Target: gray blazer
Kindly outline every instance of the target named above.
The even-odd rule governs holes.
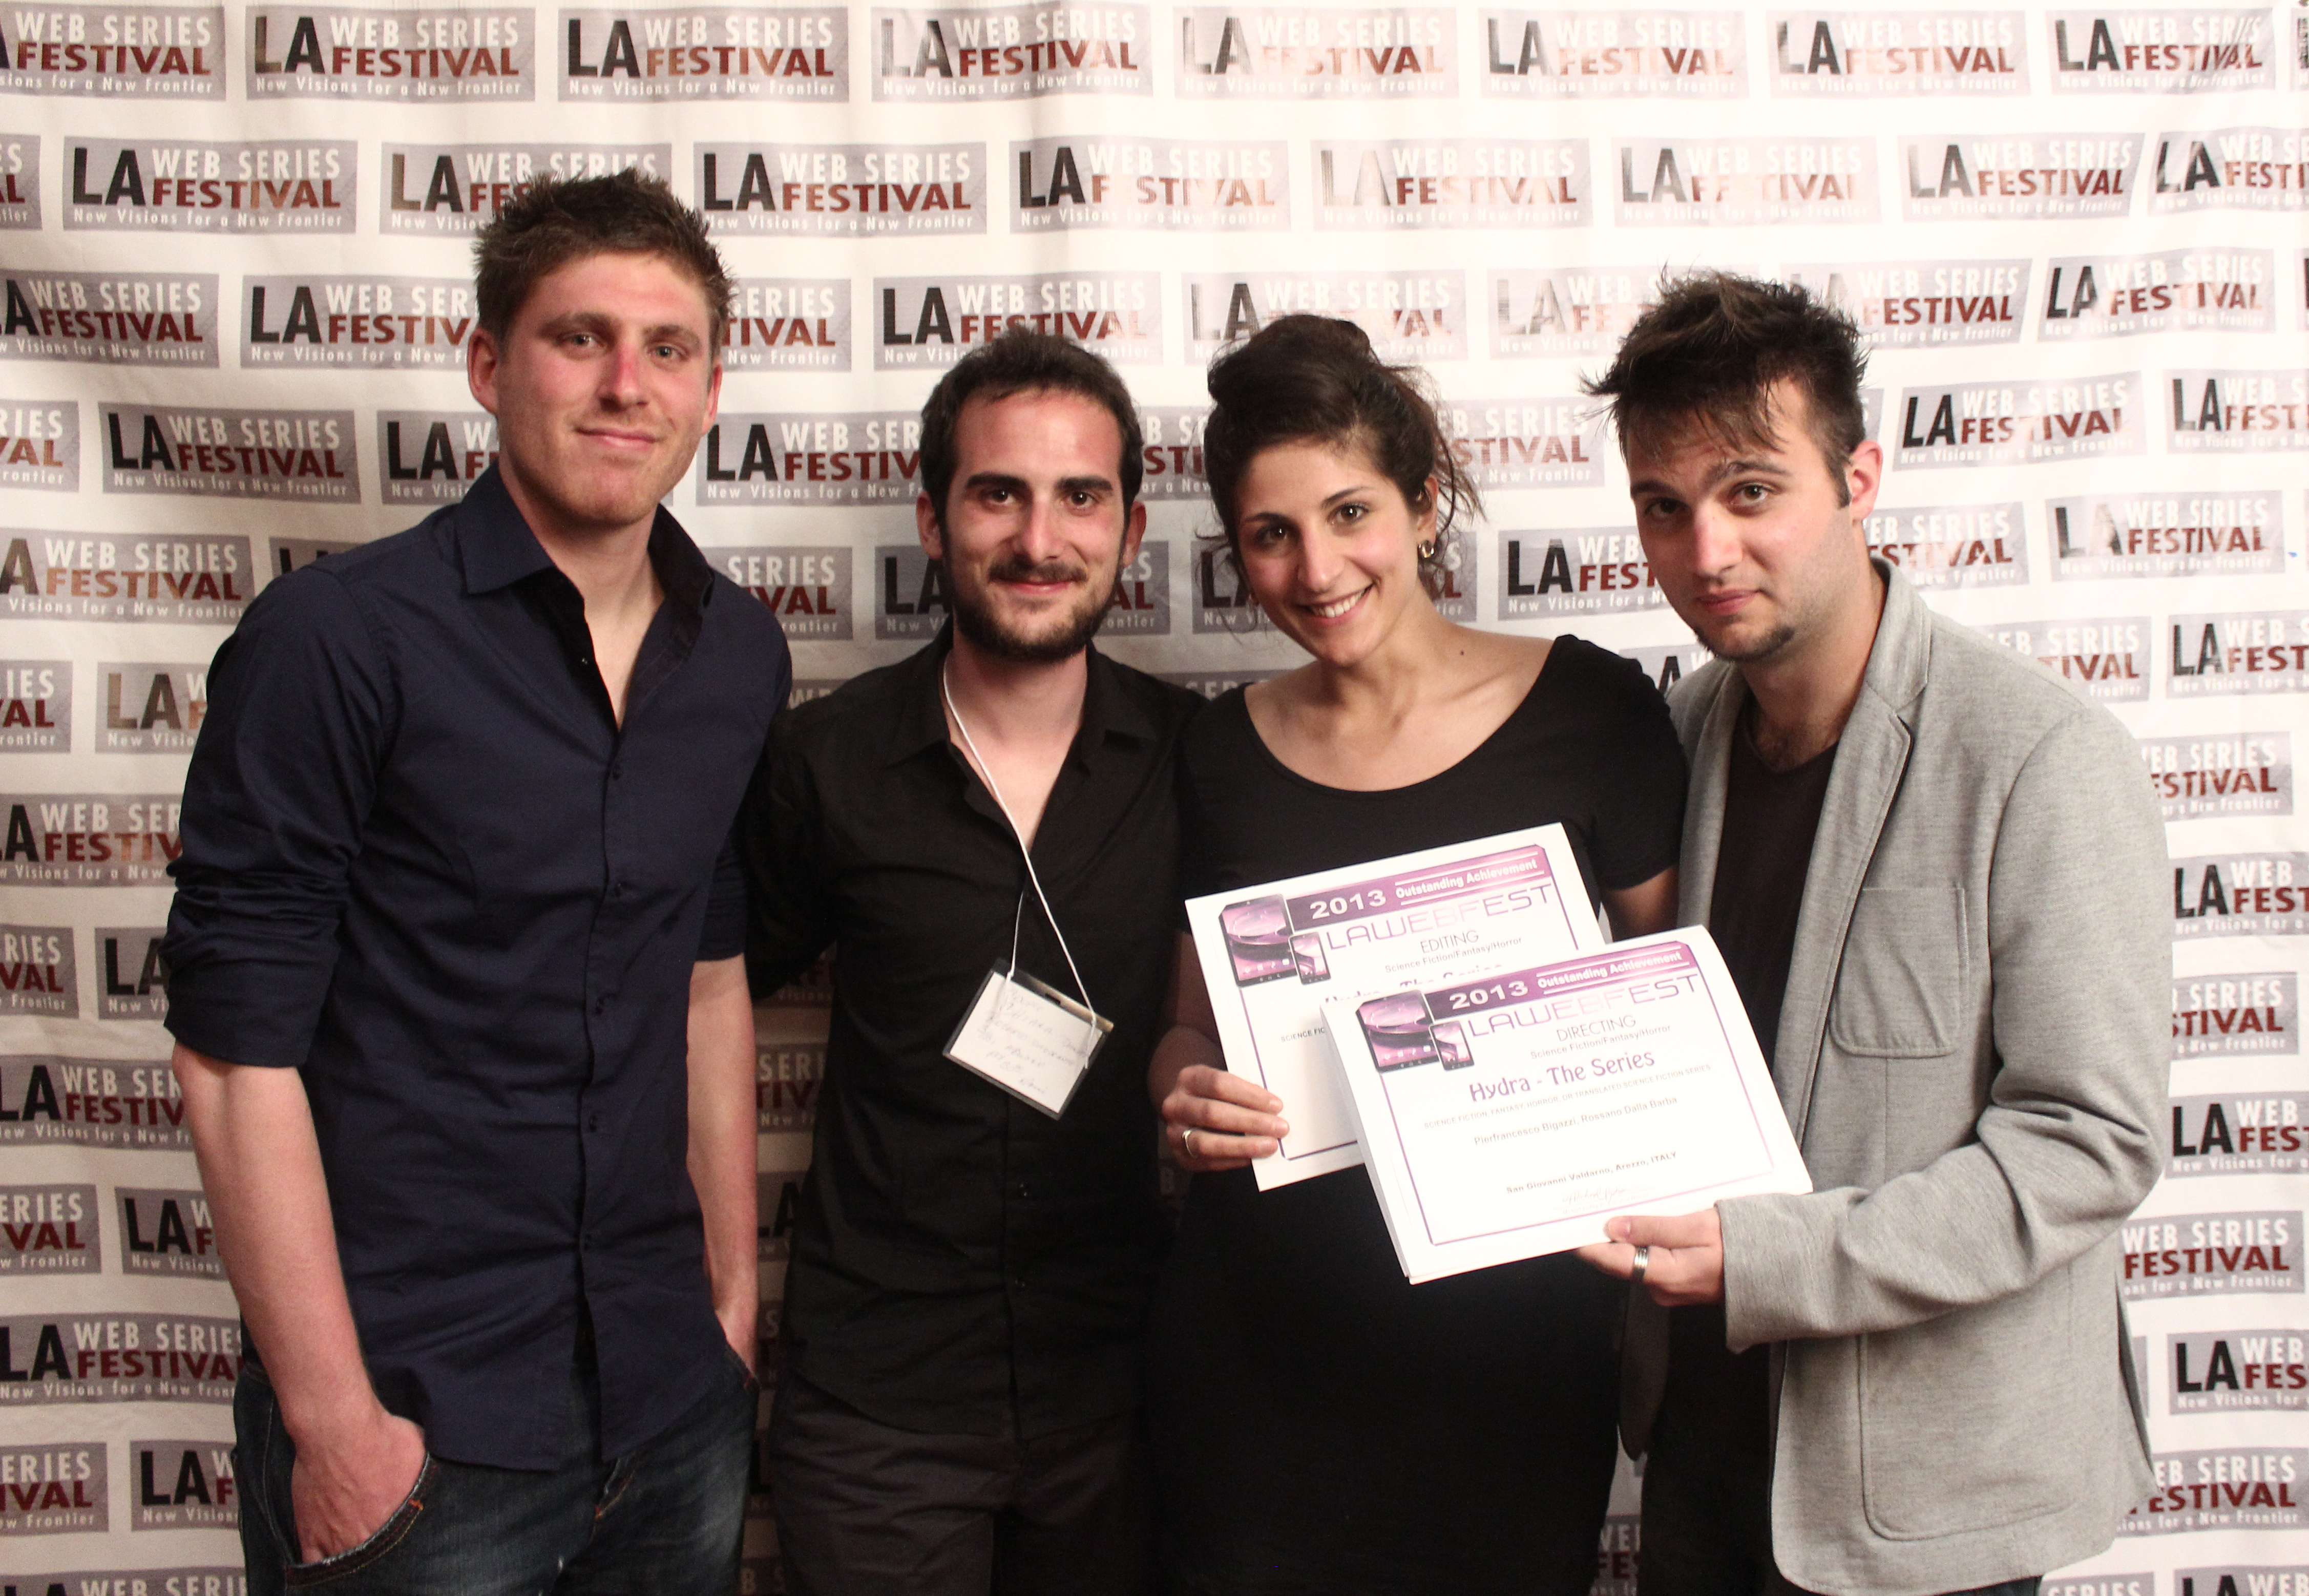
[[[1921,1596],[2042,1574],[2101,1550],[2153,1481],[2118,1290],[2119,1226],[2157,1179],[2169,1059],[2170,960],[2164,832],[2133,740],[2111,715],[2059,678],[1930,611],[1897,572],[1879,562],[1888,595],[1862,689],[1839,745],[1809,868],[1776,1051],[1777,1088],[1816,1190],[1721,1203],[1729,1342],[1734,1350],[1769,1342],[1776,1420],[1771,1514],[1776,1560],[1795,1585],[1843,1596]],[[1725,802],[1728,745],[1747,694],[1738,673],[1719,660],[1681,683],[1670,704],[1693,772],[1680,874],[1682,920],[1702,923],[1711,902]],[[1643,1449],[1664,1377],[1665,1316],[1639,1294],[1630,1320],[1624,1431],[1631,1453]]]

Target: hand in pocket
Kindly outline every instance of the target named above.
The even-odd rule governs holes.
[[[417,1425],[376,1408],[370,1422],[298,1444],[291,1478],[291,1499],[302,1561],[316,1562],[356,1548],[380,1531],[409,1497],[427,1459],[425,1436]]]

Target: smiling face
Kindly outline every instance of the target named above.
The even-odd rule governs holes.
[[[1435,536],[1433,510],[1414,511],[1360,444],[1302,440],[1261,450],[1245,468],[1236,502],[1235,547],[1249,589],[1271,621],[1318,660],[1336,667],[1351,667],[1368,658],[1414,607],[1432,607],[1420,579],[1418,548]]]
[[[648,526],[660,500],[684,474],[715,410],[721,375],[712,344],[708,308],[699,285],[662,256],[603,253],[578,259],[543,277],[532,288],[500,339],[477,331],[469,347],[469,381],[476,399],[497,418],[500,469],[517,504],[541,536],[594,536]]]
[[[955,421],[956,469],[942,514],[925,495],[917,501],[918,532],[924,550],[945,564],[956,630],[973,645],[998,658],[1030,663],[1062,660],[1080,651],[1094,634],[1112,600],[1121,567],[1137,556],[1146,522],[1144,504],[1124,505],[1120,480],[1121,432],[1112,414],[1097,400],[1072,392],[1033,390],[998,399],[973,399]]]
[[[1860,624],[1873,628],[1875,582],[1861,524],[1872,505],[1881,470],[1881,448],[1864,441],[1840,473],[1827,459],[1810,431],[1809,401],[1800,387],[1782,382],[1771,393],[1772,436],[1758,444],[1733,445],[1691,426],[1659,452],[1630,449],[1627,462],[1639,532],[1656,579],[1676,613],[1713,653],[1737,663],[1761,665],[1798,658],[1821,641]],[[1850,501],[1839,504],[1839,479]]]

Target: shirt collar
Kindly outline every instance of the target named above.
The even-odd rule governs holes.
[[[477,596],[495,591],[556,567],[506,489],[494,462],[475,481],[460,505],[455,522],[457,544],[468,594]],[[685,610],[701,609],[711,589],[712,571],[696,547],[668,511],[657,508],[649,540],[649,555],[661,587],[669,600]]]
[[[941,679],[946,660],[952,648],[952,622],[945,623],[935,640],[902,665],[909,678],[898,702],[885,762],[894,764],[949,740],[942,697]],[[1120,668],[1092,644],[1086,648],[1087,677],[1081,726],[1075,745],[1080,750],[1101,746],[1111,737],[1143,743],[1154,740],[1156,731],[1142,708],[1122,688],[1117,674]]]

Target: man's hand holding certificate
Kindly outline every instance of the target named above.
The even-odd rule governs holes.
[[[1734,985],[1708,934],[1694,927],[1641,938],[1554,962],[1377,996],[1327,998],[1323,1007],[1361,1127],[1364,1156],[1405,1274],[1415,1281],[1603,1241],[1606,1220],[1635,1212],[1682,1214],[1727,1196],[1812,1188]]]

